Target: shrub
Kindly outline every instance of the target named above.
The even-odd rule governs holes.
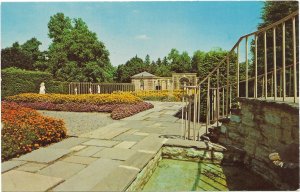
[[[1,96],[4,97],[14,95],[21,93],[38,93],[41,82],[45,82],[46,86],[46,92],[51,93],[68,93],[68,83],[66,82],[53,81],[53,78],[51,74],[46,72],[35,71],[31,71],[15,68],[11,67],[13,68],[8,68],[1,70],[2,85],[1,88]]]
[[[2,146],[1,147],[2,153],[1,160],[7,160],[9,159],[31,151],[40,147],[47,145],[51,143],[60,141],[62,138],[66,137],[66,129],[63,121],[43,116],[35,110],[29,108],[23,107],[15,103],[11,102],[2,102],[1,111],[1,119],[3,127],[1,133],[2,140],[1,141]]]
[[[49,81],[51,82],[46,82],[46,93],[51,93],[64,94],[68,94],[69,92],[69,82],[53,81]]]
[[[124,93],[118,92],[120,93],[106,94],[88,94],[78,95],[56,94],[40,94],[26,93],[8,97],[6,99],[7,101],[20,102],[47,102],[56,104],[75,103],[79,103],[100,104],[115,104],[128,103],[130,104],[139,102],[143,101],[140,98],[133,95],[129,93]]]

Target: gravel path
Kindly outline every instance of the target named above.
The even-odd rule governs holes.
[[[112,119],[111,120],[110,113],[86,112],[71,112],[55,111],[51,111],[39,110],[39,112],[46,116],[55,117],[53,118],[63,119],[66,125],[67,129],[67,135],[72,136],[78,136],[84,133],[86,133],[95,130],[99,128],[117,121]]]

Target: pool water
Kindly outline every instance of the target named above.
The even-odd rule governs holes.
[[[220,190],[224,191],[229,190],[276,190],[270,183],[266,182],[259,176],[242,167],[224,166],[214,164],[183,161],[167,159],[162,159],[149,180],[146,184],[143,189],[145,191],[197,191],[202,190],[215,191]]]

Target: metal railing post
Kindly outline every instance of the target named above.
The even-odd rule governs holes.
[[[198,95],[199,93],[198,104],[198,115],[197,119],[199,128],[198,129],[198,134],[197,132],[198,141],[200,138],[199,134],[201,127],[200,121],[201,115],[201,85],[199,85],[199,90]]]
[[[229,109],[231,109],[232,105],[232,87],[230,84],[229,93]],[[229,112],[231,115],[231,110]]]
[[[246,81],[246,86],[245,93],[245,97],[248,98],[248,35],[246,38],[245,46],[246,44],[245,51],[246,49],[245,57],[246,71],[246,77],[245,75]]]
[[[258,80],[257,77],[257,43],[258,37],[259,36],[255,35],[255,74],[254,89],[254,98],[257,98],[258,93],[256,92],[258,91],[257,86],[258,82],[256,81]]]
[[[225,91],[223,86],[222,91],[222,116],[224,119],[225,113]]]
[[[288,93],[288,97],[292,97],[292,67],[289,67],[289,84]]]
[[[188,87],[188,139],[190,139],[191,125],[191,110],[192,104],[191,106],[192,102],[192,98],[190,96],[190,91],[191,91]]]
[[[228,110],[229,104],[228,106],[229,92],[229,55],[227,55],[227,78],[226,93],[226,115],[228,118]]]
[[[182,122],[181,120],[182,124],[182,134],[185,139],[185,128],[184,119],[185,111],[183,110],[186,110],[184,104],[182,107]],[[184,103],[185,102],[184,93],[184,88],[183,86],[182,93],[182,102]]]
[[[265,85],[265,80],[264,82],[265,77],[263,75],[262,80],[262,96],[263,98],[265,94],[264,90],[266,89],[264,89]]]
[[[220,105],[219,100],[219,67],[217,70],[217,92],[216,90],[217,98],[216,96],[217,104],[217,127],[219,127],[219,116],[220,112],[219,109]]]
[[[296,69],[297,71],[296,62],[296,33],[295,22],[295,18],[294,16],[292,20],[293,26],[293,73],[294,71],[293,75],[294,91],[294,103],[296,103],[297,93],[297,73]]]
[[[214,120],[215,118],[215,113],[216,105],[215,107],[216,102],[215,104],[216,99],[215,98],[216,94],[215,93],[215,89],[212,89],[212,105],[211,116],[211,120]]]
[[[210,123],[210,77],[208,77],[207,80],[207,113],[206,117],[207,115],[206,120],[206,135],[208,132],[208,127]]]
[[[239,97],[239,43],[237,46],[237,97]]]
[[[273,31],[273,66],[274,64],[273,68],[274,86],[274,100],[276,100],[277,96],[277,69],[275,68],[277,68],[276,64],[277,66],[276,59],[276,29],[274,26]]]
[[[264,94],[266,100],[267,98],[267,39],[266,30],[264,33],[264,70],[265,76],[264,74],[265,80],[264,84],[265,82],[264,90],[265,96]]]
[[[274,77],[273,76],[273,71],[271,74],[271,95],[269,96],[273,96],[273,91],[274,85],[273,87],[274,82],[273,81]]]
[[[193,124],[193,139],[195,142],[196,138],[196,130],[195,132],[196,128],[196,122],[197,108],[197,91],[195,86],[194,91],[194,109]]]
[[[285,101],[286,93],[286,73],[285,68],[286,66],[285,61],[286,63],[285,54],[285,21],[282,26],[282,71],[283,69],[282,76],[282,82],[283,86],[282,93],[283,101]]]

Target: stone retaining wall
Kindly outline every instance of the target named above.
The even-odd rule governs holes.
[[[298,164],[299,152],[289,153],[287,147],[291,144],[299,145],[299,108],[298,104],[290,104],[279,102],[269,101],[265,101],[257,99],[247,99],[243,98],[239,100],[241,106],[241,110],[235,110],[231,116],[229,122],[223,124],[220,131],[224,133],[225,137],[220,137],[219,142],[226,145],[233,146],[245,152],[244,163],[250,167],[254,171],[273,183],[278,187],[282,189],[292,189],[299,188],[298,184],[299,172],[298,170],[284,170],[281,168],[277,167],[270,161],[268,157],[270,153],[283,151],[289,157],[282,157],[292,161],[296,161]]]

